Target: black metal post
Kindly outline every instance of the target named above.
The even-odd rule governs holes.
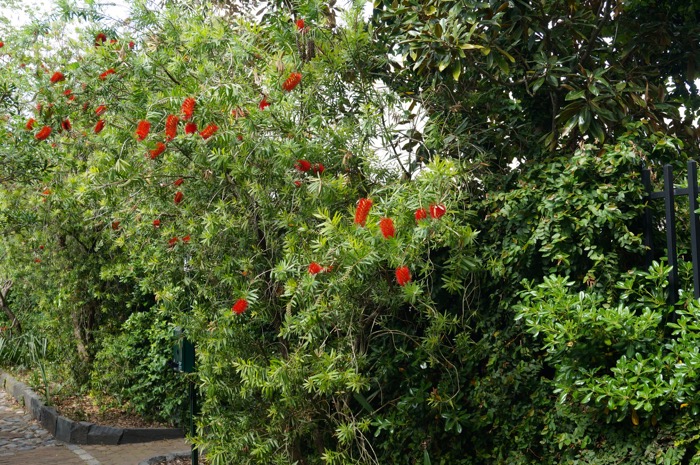
[[[651,180],[651,171],[648,169],[642,169],[642,182],[647,194],[647,204],[644,210],[644,216],[643,220],[644,224],[644,244],[646,247],[645,263],[647,270],[652,264],[654,255],[653,242],[653,219],[649,203],[651,200],[651,195],[653,191]]]
[[[673,179],[673,169],[671,165],[665,165],[664,170],[664,192],[666,223],[667,252],[669,264],[672,268],[669,275],[669,286],[668,303],[672,305],[676,304],[678,300],[678,264],[676,246],[675,221],[675,197]],[[671,318],[674,319],[675,311]]]
[[[697,173],[697,163],[691,159],[688,163],[689,214],[690,223],[691,243],[692,263],[693,273],[694,295],[695,299],[700,298],[700,219],[697,212],[698,208],[698,196],[699,192]]]
[[[190,436],[195,437],[196,435],[195,418],[198,413],[197,397],[195,381],[190,379],[189,386],[190,416]],[[198,458],[199,456],[197,447],[192,443],[191,450],[191,461],[192,465],[198,465]]]

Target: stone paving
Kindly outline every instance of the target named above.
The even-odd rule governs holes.
[[[154,456],[165,455],[175,452],[186,452],[190,448],[184,439],[166,440],[135,444],[128,444],[116,446],[66,444],[56,440],[23,410],[8,393],[0,388],[0,465],[136,465]]]

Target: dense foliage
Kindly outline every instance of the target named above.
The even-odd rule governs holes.
[[[32,363],[19,344],[30,335],[46,336],[54,376],[128,403],[135,411],[165,420],[181,417],[185,379],[169,366],[173,329],[180,326],[197,347],[196,383],[203,398],[195,442],[214,463],[292,464],[691,463],[699,462],[698,303],[686,294],[676,308],[666,304],[666,267],[661,250],[647,268],[640,221],[645,208],[662,208],[646,201],[639,170],[671,162],[680,168],[698,144],[698,2],[595,1],[515,2],[375,2],[370,19],[359,1],[340,11],[333,3],[299,2],[189,4],[132,4],[129,20],[110,20],[96,5],[60,5],[54,15],[20,26],[0,25],[0,111],[4,119],[0,137],[0,278],[4,328],[0,342],[0,364]],[[688,228],[680,216],[679,235]],[[688,284],[688,266],[680,274]]]

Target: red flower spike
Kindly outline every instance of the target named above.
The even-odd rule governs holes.
[[[267,100],[267,96],[264,96],[262,100],[260,101],[259,106],[260,110],[264,110],[266,108],[270,106],[270,104]]]
[[[180,186],[184,182],[183,178],[178,178],[177,180],[172,183],[176,186]]]
[[[26,124],[25,127],[27,130],[32,130],[35,124],[36,124],[36,120],[33,118],[29,118],[29,119]]]
[[[428,218],[427,217],[427,212],[424,208],[420,208],[416,210],[414,215],[417,222],[418,221]]]
[[[42,195],[47,195],[47,196],[51,194],[51,190],[47,188],[43,191],[42,190]]]
[[[196,123],[190,122],[185,125],[185,133],[188,134],[192,134],[196,132],[197,132],[197,127]]]
[[[436,219],[438,219],[442,217],[446,212],[446,208],[444,205],[440,204],[433,204],[429,206],[430,210],[430,214],[431,218]]]
[[[114,74],[115,72],[115,70],[111,68],[107,70],[100,74],[99,78],[102,80],[105,80],[110,74]]]
[[[382,218],[379,223],[380,228],[383,235],[385,239],[387,239],[395,237],[395,229],[392,218]]]
[[[179,204],[183,199],[184,198],[184,194],[180,191],[179,191],[175,194],[174,198],[174,202],[175,204]]]
[[[0,41],[0,48],[4,47],[4,42]]]
[[[103,120],[98,120],[94,128],[94,133],[97,134],[98,134],[104,129],[105,123]]]
[[[185,120],[191,119],[193,115],[196,102],[194,98],[189,97],[184,100],[181,109],[182,113]]]
[[[67,96],[71,95],[72,91],[71,89],[67,89],[65,90],[64,90],[63,94]]]
[[[130,41],[128,45],[131,50],[133,50],[135,45],[136,44],[132,41]]]
[[[410,270],[405,266],[401,266],[396,268],[395,273],[397,283],[401,286],[404,286],[411,281],[411,277]]]
[[[118,230],[120,226],[120,221],[113,221],[111,225],[111,226],[113,230]]]
[[[314,164],[313,168],[313,172],[316,174],[322,174],[325,170],[325,168],[323,164],[319,163],[318,164]]]
[[[55,84],[56,83],[65,80],[65,76],[60,72],[56,71],[52,76],[51,75],[50,82]]]
[[[305,22],[304,19],[297,19],[295,23],[296,25],[297,30],[303,30],[305,26]]]
[[[356,210],[354,223],[364,227],[370,210],[373,203],[371,199],[367,198],[360,199]]]
[[[302,184],[301,181],[297,180],[295,180],[294,183],[296,187],[301,187]]]
[[[301,82],[302,76],[300,73],[291,73],[289,77],[283,82],[282,87],[285,91],[290,92]]]
[[[298,171],[303,172],[307,172],[311,170],[312,164],[308,161],[303,159],[299,159],[295,165],[295,167]]]
[[[66,120],[62,121],[61,125],[64,131],[70,131],[72,127],[70,122],[67,118]]]
[[[41,259],[37,258],[35,258],[34,261],[36,263],[41,263]]]
[[[107,109],[106,105],[99,105],[95,110],[95,114],[98,116],[102,115]]]
[[[171,140],[175,138],[177,134],[177,127],[179,120],[178,116],[173,115],[169,115],[166,120],[165,127],[165,132],[167,140]]]
[[[117,40],[115,39],[111,39],[110,41],[110,45],[111,43],[112,45],[117,43]]]
[[[308,268],[308,272],[313,275],[315,275],[322,271],[323,271],[323,267],[317,263],[312,261]]]
[[[156,158],[163,153],[166,149],[166,145],[162,142],[158,142],[155,149],[153,149],[149,151],[151,160]]]
[[[148,135],[150,130],[150,122],[146,121],[147,120],[143,120],[138,123],[138,124],[136,132],[137,137],[139,141],[141,141],[145,139]]]
[[[98,33],[95,37],[94,45],[97,47],[97,46],[101,46],[107,39],[106,35],[103,33]]]
[[[44,126],[35,136],[36,140],[42,141],[48,138],[52,131],[52,128],[49,126]]]
[[[240,141],[238,142],[243,141],[243,136],[239,134],[238,136],[237,134],[237,140]]]
[[[161,224],[161,221],[158,219],[157,219],[152,222],[154,228],[159,228]]]
[[[218,126],[214,124],[209,124],[208,126],[203,129],[200,133],[200,136],[205,140],[206,140],[216,133],[218,130]]]
[[[232,311],[237,314],[241,314],[245,312],[249,305],[246,299],[239,299],[233,304],[232,309]]]
[[[182,239],[181,239],[183,243],[189,243],[191,239],[190,235],[185,235],[187,236],[182,237]]]
[[[173,247],[177,244],[179,240],[177,237],[172,237],[168,242],[169,247]]]

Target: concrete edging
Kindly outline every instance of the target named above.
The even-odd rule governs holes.
[[[185,438],[184,432],[178,428],[123,428],[99,425],[87,422],[76,422],[58,414],[54,408],[45,406],[38,395],[26,385],[16,380],[7,373],[0,371],[0,387],[14,397],[32,417],[40,423],[57,440],[72,444],[87,445],[117,445],[138,443],[169,439]]]

